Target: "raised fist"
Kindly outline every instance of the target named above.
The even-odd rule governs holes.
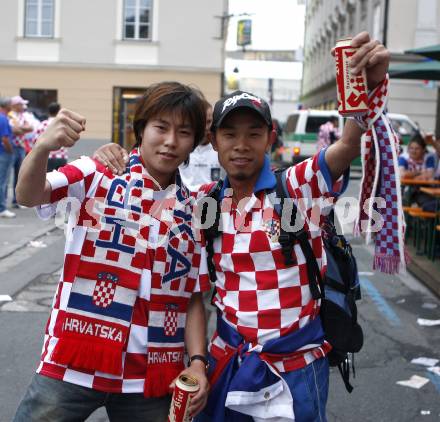
[[[83,116],[67,109],[61,109],[57,116],[50,123],[44,133],[39,137],[38,142],[39,146],[49,151],[54,151],[59,149],[62,147],[72,147],[80,138],[80,133],[85,130],[85,125],[86,121]]]

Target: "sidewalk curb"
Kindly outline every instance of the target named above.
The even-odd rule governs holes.
[[[408,272],[412,274],[419,282],[430,290],[436,297],[440,299],[440,290],[439,273],[440,275],[438,264],[431,261],[426,257],[417,255],[416,248],[408,242],[406,245],[406,247],[411,259],[407,266]]]
[[[440,298],[440,284],[437,278],[427,271],[421,266],[417,264],[417,262],[412,261],[407,267],[409,272],[415,277],[417,278],[419,282],[426,286],[437,298]]]
[[[39,249],[32,255],[18,263],[7,271],[7,277],[2,277],[1,290],[3,294],[7,294],[14,298],[17,294],[38,278],[44,275],[48,275],[58,271],[63,264],[64,248],[65,239],[61,236],[46,248]]]
[[[0,254],[0,261],[10,256],[20,249],[24,247],[31,241],[37,240],[41,237],[58,229],[58,227],[56,226],[51,226],[49,227],[45,227],[41,229],[36,231],[33,237],[31,237],[27,238],[18,244],[11,245],[11,247],[7,251],[2,254]]]

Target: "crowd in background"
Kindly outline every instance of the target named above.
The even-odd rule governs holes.
[[[57,103],[51,103],[48,108],[49,118],[40,122],[28,108],[29,101],[18,95],[11,98],[0,98],[0,218],[12,218],[16,217],[16,213],[7,208],[9,202],[8,197],[8,188],[10,179],[12,178],[13,191],[11,204],[12,208],[18,208],[22,207],[16,202],[15,189],[19,171],[23,160],[26,154],[31,150],[39,136],[46,128],[49,123],[57,114],[61,106]],[[67,152],[64,148],[52,153],[49,158],[48,171],[55,169],[67,163]]]

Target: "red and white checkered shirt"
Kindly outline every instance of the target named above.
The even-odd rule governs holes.
[[[262,345],[268,341],[293,332],[304,326],[319,315],[320,302],[313,299],[310,292],[307,271],[307,264],[299,244],[295,244],[293,254],[296,259],[297,265],[287,267],[278,240],[280,220],[264,190],[275,188],[275,179],[267,160],[261,173],[252,197],[240,212],[229,200],[229,211],[226,196],[222,204],[221,235],[214,240],[214,259],[217,275],[215,304],[221,312],[224,320],[249,342]],[[334,198],[338,193],[332,190],[340,188],[340,181],[333,186],[325,158],[325,150],[314,157],[288,169],[286,175],[288,189],[291,197],[296,199],[295,203],[305,219],[305,228],[321,271],[325,272],[326,260],[322,242],[320,225],[322,217],[330,211]],[[302,367],[323,356],[330,350],[329,344],[325,342],[321,345],[306,345],[288,358],[273,363],[281,373]],[[216,358],[221,357],[225,348],[225,342],[215,332],[211,345],[211,353]],[[206,186],[201,188],[203,192],[207,192]]]
[[[40,364],[36,373],[105,392],[120,393],[142,393],[147,372],[147,345],[149,325],[155,324],[151,315],[149,322],[150,297],[161,294],[162,279],[174,262],[168,251],[170,243],[174,254],[182,253],[191,265],[189,271],[185,275],[171,279],[168,294],[189,299],[193,292],[205,291],[210,289],[206,263],[206,251],[201,242],[197,242],[190,236],[176,236],[168,243],[170,226],[163,222],[159,212],[157,220],[153,211],[149,214],[152,218],[146,223],[150,226],[148,241],[143,243],[151,263],[149,269],[135,255],[130,257],[131,262],[121,263],[128,267],[132,265],[142,268],[141,279],[131,319],[129,336],[122,355],[123,376],[115,376],[96,371],[78,370],[51,362],[50,356],[60,336],[69,296],[76,275],[69,272],[72,262],[79,258],[80,254],[88,256],[92,246],[87,244],[86,238],[88,219],[83,219],[80,211],[80,218],[68,227],[67,233],[72,235],[66,242],[64,265],[60,281],[57,288],[50,317],[47,324]],[[48,218],[55,213],[57,204],[64,198],[76,198],[83,207],[87,199],[101,196],[102,190],[100,183],[105,174],[109,174],[108,170],[90,158],[82,158],[48,174],[47,179],[52,186],[51,203],[36,209],[42,218]],[[186,315],[172,308],[165,331],[175,332],[178,325],[183,327]],[[134,185],[129,193],[137,197],[141,194],[159,201],[168,198],[165,191],[141,190]],[[110,210],[115,200],[125,204],[124,198],[118,198],[118,189],[114,192],[105,195],[106,210]],[[186,201],[177,202],[182,213],[190,217],[192,213],[192,205]],[[127,234],[128,227],[121,229],[122,243],[129,245],[137,240]],[[109,248],[104,259],[118,261],[118,252]],[[114,177],[127,185],[129,174]],[[131,212],[133,220],[141,221],[145,215],[134,216],[135,211]],[[105,295],[112,292],[100,292]]]
[[[32,141],[34,132],[36,128],[40,122],[33,114],[27,111],[21,112],[16,112],[11,110],[8,114],[11,126],[16,127],[26,125],[30,125],[34,131],[19,135],[14,135],[12,140],[12,144],[17,147],[22,147],[28,152],[32,147],[33,142]]]
[[[34,133],[34,138],[32,143],[32,147],[36,142],[43,132],[44,133],[50,123],[53,119],[53,117],[49,117],[49,119],[42,121],[37,127]],[[67,148],[63,147],[59,148],[61,149],[55,151],[51,151],[49,155],[49,159],[63,159],[67,160],[68,158]]]

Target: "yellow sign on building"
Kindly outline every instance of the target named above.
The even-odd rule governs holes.
[[[237,26],[237,45],[240,46],[245,46],[251,44],[252,21],[251,19],[250,19],[246,19],[238,21]]]

